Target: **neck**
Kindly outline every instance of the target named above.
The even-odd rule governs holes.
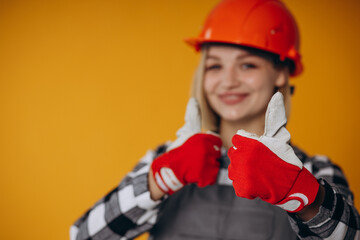
[[[221,119],[219,128],[220,136],[223,142],[223,144],[226,149],[230,148],[233,144],[232,143],[232,137],[236,134],[238,130],[242,129],[252,133],[254,133],[260,136],[263,135],[264,131],[265,113],[262,117],[249,120],[238,121],[234,122],[235,121],[229,121]]]

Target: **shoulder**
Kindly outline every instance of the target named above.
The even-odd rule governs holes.
[[[317,175],[334,175],[334,171],[337,169],[341,172],[340,167],[333,163],[330,159],[330,158],[324,155],[315,155],[311,156],[309,155],[304,151],[298,147],[296,146],[292,146],[293,149],[297,157],[301,160],[304,165],[304,167],[310,171],[314,176],[318,178]]]
[[[316,155],[310,156],[302,150],[296,146],[292,146],[296,155],[303,163],[305,168],[311,172],[317,179],[322,179],[326,181],[330,184],[335,184],[340,187],[347,188],[349,187],[348,182],[343,171],[340,166],[333,162],[328,156],[322,155]]]
[[[171,141],[167,141],[167,142],[157,146],[154,152],[155,152],[156,156],[158,156],[166,152],[166,150],[169,146],[171,143]]]
[[[293,145],[291,145],[296,155],[302,162],[306,167],[306,164],[317,163],[320,167],[321,165],[325,166],[331,164],[333,164],[328,156],[324,155],[317,154],[315,155],[309,155],[304,151],[298,147]]]

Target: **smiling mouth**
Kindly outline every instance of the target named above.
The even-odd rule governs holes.
[[[226,104],[229,105],[233,105],[242,102],[249,94],[226,93],[227,94],[223,94],[219,95],[220,100]]]

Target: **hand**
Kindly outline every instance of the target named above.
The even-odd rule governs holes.
[[[297,157],[289,144],[290,139],[290,135],[285,127],[286,121],[285,109],[282,94],[278,92],[274,95],[269,103],[265,119],[265,128],[264,133],[261,137],[243,130],[239,130],[232,140],[234,146],[230,148],[228,154],[231,162],[228,169],[229,177],[233,182],[233,186],[237,196],[252,199],[258,197],[265,201],[278,206],[290,212],[297,212],[314,202],[319,188],[319,184],[314,176],[304,167],[302,163]]]
[[[185,118],[185,124],[177,133],[178,138],[170,145],[166,152],[153,161],[152,166],[152,171],[156,184],[164,193],[171,194],[179,190],[185,185],[191,183],[195,183],[200,187],[204,187],[215,183],[220,166],[219,159],[221,155],[220,151],[222,143],[221,139],[216,134],[210,134],[200,133],[201,129],[201,122],[198,104],[194,98],[191,98],[188,103]]]

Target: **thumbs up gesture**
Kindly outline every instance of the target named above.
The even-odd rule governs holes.
[[[232,140],[234,146],[229,149],[228,155],[231,162],[228,169],[229,178],[233,181],[233,186],[237,196],[252,199],[258,197],[265,201],[278,206],[289,212],[297,212],[314,202],[319,188],[319,184],[314,176],[304,167],[302,163],[297,157],[289,144],[290,139],[290,135],[285,126],[287,120],[286,117],[282,94],[278,91],[269,102],[265,118],[265,128],[264,133],[261,137],[243,130],[239,130]]]
[[[185,116],[185,125],[177,131],[177,138],[168,148],[166,152],[154,160],[151,167],[156,184],[163,192],[170,195],[179,190],[185,185],[191,183],[195,183],[200,187],[204,187],[215,183],[220,166],[219,159],[221,155],[220,151],[222,143],[221,139],[217,136],[213,134],[209,134],[201,133],[201,122],[200,113],[197,101],[193,98],[191,98],[188,103]]]

